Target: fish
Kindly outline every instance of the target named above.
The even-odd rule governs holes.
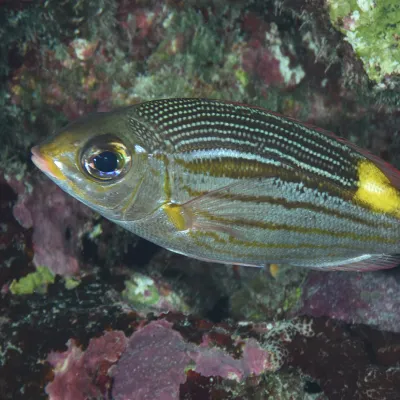
[[[73,122],[31,150],[33,163],[66,192],[106,218],[139,236],[171,251],[197,259],[219,263],[263,267],[272,263],[328,270],[364,271],[394,267],[399,264],[400,210],[400,172],[378,157],[327,131],[258,107],[233,102],[199,98],[171,98],[143,102],[108,112],[94,113]]]

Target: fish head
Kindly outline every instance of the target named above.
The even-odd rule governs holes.
[[[127,203],[132,201],[133,194],[138,192],[145,176],[149,170],[148,166],[149,152],[143,147],[138,132],[133,132],[129,125],[129,120],[123,110],[115,112],[93,114],[78,120],[68,125],[55,135],[39,145],[32,148],[32,160],[35,165],[66,192],[106,217],[115,220],[122,220],[127,207]]]

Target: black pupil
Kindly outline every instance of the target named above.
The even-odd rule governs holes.
[[[115,171],[118,167],[118,155],[110,151],[105,151],[93,157],[93,161],[94,165],[98,171],[106,173]]]

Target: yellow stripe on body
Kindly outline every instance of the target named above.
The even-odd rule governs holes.
[[[281,249],[296,249],[300,248],[311,249],[330,249],[334,250],[339,248],[353,250],[364,250],[364,247],[351,246],[334,244],[330,245],[321,245],[313,243],[301,243],[297,244],[281,243],[267,243],[255,241],[249,241],[236,238],[231,236],[227,239],[222,238],[215,232],[205,232],[196,230],[188,232],[189,236],[193,238],[199,239],[202,237],[208,237],[213,239],[216,243],[227,244],[234,244],[249,248]],[[240,257],[246,256],[246,254],[240,253],[234,253],[230,251],[225,251],[221,249],[217,249],[218,253],[225,253]],[[202,242],[197,242],[197,244],[215,250],[214,247]],[[250,254],[247,256],[254,256],[254,254]],[[308,255],[303,258],[309,258],[309,255]],[[333,256],[333,254],[328,254],[329,256]]]
[[[269,203],[275,205],[280,205],[287,209],[300,209],[309,210],[348,220],[353,223],[357,223],[375,228],[393,229],[394,225],[398,221],[393,221],[393,223],[378,221],[369,221],[348,213],[341,212],[324,206],[301,201],[289,201],[284,198],[277,198],[265,195],[245,195],[237,193],[217,193],[213,193],[213,197],[225,200],[239,201],[245,203],[249,202],[260,203]],[[190,197],[198,197],[207,194],[207,191],[196,190],[187,185],[182,185],[181,189],[185,191]]]
[[[239,219],[235,219],[231,220],[226,218],[216,217],[206,212],[198,213],[210,221],[224,222],[232,227],[241,226],[249,226],[266,230],[284,230],[293,232],[331,236],[339,238],[349,238],[357,241],[372,241],[381,242],[387,244],[396,244],[397,240],[385,238],[378,236],[360,236],[351,232],[334,232],[317,228],[306,228],[281,224],[277,224]],[[227,240],[220,237],[212,228],[202,231],[201,228],[189,232],[192,237],[198,234],[207,236],[213,239],[217,242],[226,244],[231,243],[241,245],[247,247],[270,248],[279,248],[283,249],[298,248],[328,248],[343,247],[353,249],[358,248],[355,246],[343,246],[336,244],[332,246],[318,245],[314,243],[293,245],[289,244],[269,244],[253,241],[242,240],[230,235]],[[189,215],[188,210],[178,204],[166,203],[162,207],[170,221],[178,231],[184,231],[190,229],[192,225],[193,216]],[[208,247],[204,242],[201,247]]]
[[[364,236],[357,235],[356,233],[350,232],[335,232],[328,229],[314,228],[310,228],[298,226],[265,222],[242,219],[243,218],[230,219],[213,215],[206,211],[196,212],[207,220],[224,223],[233,227],[240,226],[247,226],[257,228],[264,230],[270,230],[272,231],[283,230],[300,233],[330,236],[340,238],[347,238],[359,241],[374,241],[386,244],[397,244],[399,239],[394,239],[384,238],[378,235]]]
[[[347,188],[316,175],[309,171],[305,170],[298,166],[282,164],[272,158],[265,163],[257,160],[252,160],[244,158],[237,158],[229,157],[209,159],[202,158],[188,161],[174,156],[174,162],[182,167],[187,172],[208,177],[241,179],[278,178],[283,181],[292,182],[299,182],[311,188],[314,188],[321,192],[324,191],[329,194],[333,195],[346,201],[353,199],[356,188],[352,189]]]
[[[189,206],[170,203],[164,205],[163,208],[169,219],[178,231],[182,231],[190,229],[194,223],[200,231],[202,223],[197,223],[197,217],[205,219],[205,228],[203,232],[213,231],[213,227],[206,222],[209,221],[222,223],[229,229],[224,229],[225,233],[229,231],[230,227],[234,230],[238,226],[245,226],[273,231],[282,230],[307,234],[321,235],[366,242],[374,242],[386,244],[397,244],[399,240],[372,234],[362,235],[352,232],[336,232],[330,229],[298,226],[238,218],[229,218],[215,215],[205,209],[197,208],[191,209]],[[248,196],[239,194],[225,193],[216,193],[212,195],[227,200],[238,200],[246,203],[251,202],[257,203],[262,202],[280,205],[285,208],[302,208],[319,212],[339,218],[347,219],[351,222],[358,223],[376,228],[392,229],[396,221],[391,224],[383,221],[371,221],[365,220],[350,214],[343,214],[339,212],[323,206],[302,202],[289,202],[283,198],[278,199],[267,196]],[[218,160],[206,160],[205,164],[214,165],[214,172],[222,172],[225,163]],[[204,196],[207,192],[192,190],[189,185],[184,185],[180,188],[184,190],[193,197]],[[190,167],[195,169],[198,174],[204,166],[203,163],[191,163]],[[374,168],[373,172],[379,171],[381,175],[377,175],[380,179],[385,178],[388,184],[389,181],[380,170],[371,163]],[[261,169],[266,169],[273,170],[277,167],[272,166],[260,165]],[[368,200],[373,199],[368,192]],[[322,181],[320,190],[324,190]],[[252,173],[252,171],[247,170],[248,175]],[[286,175],[291,174],[287,170]],[[364,179],[366,175],[361,175]],[[217,226],[214,230],[218,230]]]

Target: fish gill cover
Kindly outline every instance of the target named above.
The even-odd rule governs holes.
[[[116,227],[68,195],[34,169],[30,161],[30,148],[66,124],[86,114],[161,98],[189,97],[221,99],[256,105],[335,132],[400,167],[398,137],[400,124],[398,6],[394,1],[277,0],[259,1],[141,1],[113,0],[48,2],[0,1],[0,139],[0,399],[77,399],[81,398],[150,399],[395,399],[400,398],[399,268],[373,273],[320,272],[280,265],[263,270],[211,264],[173,254]]]

